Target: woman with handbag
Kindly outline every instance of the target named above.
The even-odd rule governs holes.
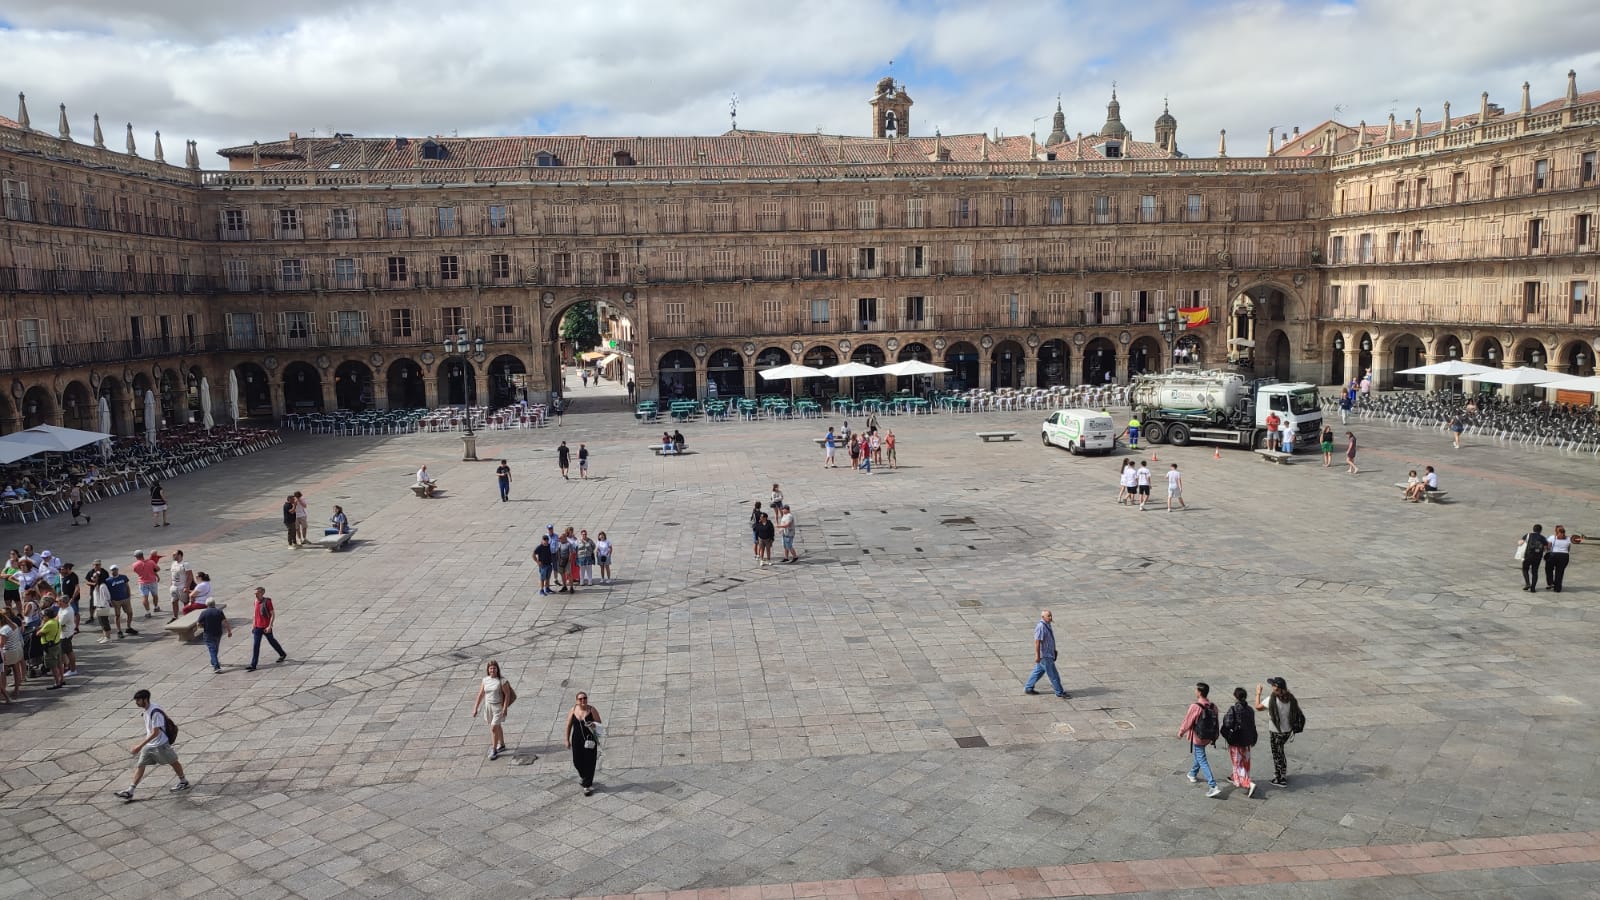
[[[480,689],[475,699],[472,714],[475,719],[483,707],[485,721],[489,724],[492,742],[488,758],[493,762],[505,749],[503,723],[510,706],[515,702],[516,694],[508,680],[503,677],[499,663],[491,659],[486,665],[486,675],[481,679]]]
[[[584,796],[592,796],[594,779],[599,753],[599,741],[602,722],[598,709],[588,704],[588,695],[584,692],[577,692],[575,705],[569,713],[565,728],[566,744],[572,751],[574,765],[579,775]]]

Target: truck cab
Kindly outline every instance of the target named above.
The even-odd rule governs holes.
[[[1319,438],[1322,422],[1321,408],[1315,386],[1304,383],[1273,383],[1259,384],[1256,394],[1255,424],[1264,429],[1268,415],[1273,412],[1292,423],[1296,445],[1306,445],[1314,442]]]

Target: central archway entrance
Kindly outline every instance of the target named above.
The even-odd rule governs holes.
[[[635,326],[630,316],[622,310],[634,301],[625,294],[621,302],[592,296],[572,298],[554,305],[549,313],[542,352],[535,352],[530,358],[536,374],[528,379],[537,388],[539,375],[549,395],[570,393],[566,380],[567,366],[576,366],[584,352],[597,352],[604,355],[590,358],[609,375],[624,383],[636,377],[647,377],[651,369],[650,360],[635,360]],[[565,337],[563,324],[570,319],[574,322],[573,337]],[[665,399],[668,395],[665,388],[657,384],[658,397]],[[578,323],[588,321],[588,326],[578,329]]]
[[[390,409],[424,409],[427,405],[423,370],[414,360],[403,358],[392,362],[387,373],[387,396]]]
[[[358,361],[346,361],[335,370],[335,400],[337,409],[354,411],[358,412],[371,408],[374,400],[372,370],[365,364]]]

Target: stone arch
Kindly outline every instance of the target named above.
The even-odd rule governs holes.
[[[1491,335],[1484,335],[1474,342],[1472,349],[1472,354],[1468,361],[1487,366],[1499,368],[1505,367],[1506,350],[1499,339]]]
[[[1023,387],[1026,382],[1026,354],[1021,343],[1015,340],[1008,339],[997,342],[990,352],[990,389],[1009,388],[1015,389]]]
[[[151,373],[158,376],[156,392],[163,428],[182,424],[187,421],[187,404],[186,399],[180,408],[180,399],[185,397],[183,375],[170,368],[162,368],[158,365]]]
[[[9,396],[0,395],[0,434],[11,433],[20,429],[21,425],[20,419]]]
[[[553,292],[547,292],[542,298],[545,346],[542,360],[536,358],[530,375],[535,389],[539,388],[538,379],[543,377],[543,388],[548,392],[567,393],[564,377],[565,371],[562,351],[565,343],[560,334],[560,325],[567,313],[578,304],[584,302],[605,303],[608,319],[613,320],[612,333],[616,335],[622,348],[616,351],[623,356],[623,371],[624,381],[631,374],[642,388],[648,388],[650,373],[633,371],[635,362],[631,348],[636,332],[635,322],[628,311],[633,306],[633,295],[629,292],[622,295],[620,301],[591,292],[582,293],[557,300]],[[658,396],[665,398],[668,393],[657,386]],[[603,334],[607,323],[601,322]]]
[[[1117,348],[1113,341],[1104,337],[1098,337],[1086,343],[1082,355],[1082,384],[1096,386],[1112,383],[1115,379]]]
[[[1549,363],[1547,348],[1538,338],[1528,337],[1517,341],[1509,365],[1542,368]]]
[[[688,351],[679,349],[666,352],[659,359],[657,367],[659,398],[664,401],[676,399],[696,399],[699,395],[695,360]]]
[[[361,411],[372,408],[375,400],[373,378],[373,372],[369,366],[363,362],[348,359],[337,367],[334,374],[334,385],[335,407],[340,410]]]
[[[199,365],[191,365],[184,374],[184,386],[187,397],[188,411],[184,420],[194,422],[203,422],[202,384],[210,385],[205,370]]]
[[[760,373],[777,367],[790,364],[791,358],[789,352],[777,346],[768,346],[759,351],[754,358],[753,367],[755,374],[754,382],[757,395],[770,394],[792,393],[794,386],[794,379],[786,380],[786,384],[763,378]],[[786,386],[789,391],[779,391]]]
[[[1427,352],[1423,341],[1413,333],[1401,332],[1386,339],[1385,343],[1389,353],[1391,371],[1397,373],[1402,370],[1427,365]],[[1393,376],[1392,386],[1398,388],[1424,388],[1426,383],[1426,376],[1418,375],[1397,375]]]
[[[1197,334],[1185,333],[1178,338],[1174,346],[1173,357],[1175,365],[1189,365],[1196,366],[1203,365],[1205,361],[1205,340]]]
[[[1594,375],[1596,350],[1591,343],[1581,340],[1570,340],[1559,348],[1553,368],[1563,373],[1583,377]]]
[[[62,391],[63,423],[65,427],[93,431],[98,430],[98,403],[91,395],[89,388],[83,381],[71,380]]]
[[[1130,377],[1138,374],[1157,373],[1165,370],[1164,359],[1165,355],[1162,344],[1155,338],[1144,334],[1131,342],[1128,352],[1128,370]]]
[[[1350,339],[1341,331],[1335,330],[1328,333],[1327,339],[1329,366],[1325,383],[1344,387],[1352,377],[1351,373],[1346,372],[1346,356],[1345,351]]]
[[[1254,357],[1256,376],[1276,378],[1281,381],[1289,381],[1292,365],[1290,342],[1283,328],[1273,328],[1258,342]]]
[[[874,343],[864,343],[853,348],[850,357],[851,361],[879,368],[887,363],[886,351]],[[883,393],[886,389],[885,376],[881,375],[856,377],[852,379],[852,392],[858,395],[863,394]]]
[[[131,380],[131,389],[127,408],[132,412],[133,432],[141,436],[147,432],[145,395],[155,389],[155,383],[148,373],[140,372],[135,374]]]
[[[96,425],[98,429],[98,403],[100,398],[105,399],[111,420],[111,433],[127,436],[130,432],[128,388],[119,377],[111,376],[102,376],[99,382],[99,390],[96,402]]]
[[[436,391],[440,406],[478,406],[476,369],[471,359],[464,355],[452,355],[440,359],[435,368]]]
[[[515,404],[527,394],[525,382],[527,371],[526,365],[520,357],[512,354],[503,354],[494,358],[488,366],[490,408],[500,408]],[[523,384],[519,386],[517,376],[522,376]]]
[[[827,344],[818,344],[806,349],[802,357],[802,364],[814,368],[825,368],[839,364],[839,356],[833,347]]]
[[[407,409],[423,409],[427,406],[425,377],[421,366],[410,358],[401,358],[393,361],[387,369],[386,382],[389,410]]]
[[[21,403],[23,428],[31,428],[39,425],[54,424],[57,420],[57,404],[50,390],[42,385],[35,385],[25,391]]]
[[[724,347],[713,351],[707,356],[706,379],[707,398],[718,398],[741,397],[744,393],[744,360],[742,355],[736,348]]]
[[[945,348],[943,365],[953,371],[946,374],[946,386],[954,390],[963,390],[977,387],[979,375],[979,351],[975,345],[966,341],[958,341]]]
[[[1374,350],[1379,349],[1379,338],[1371,332],[1363,331],[1356,334],[1354,339],[1357,350],[1357,362],[1356,371],[1351,373],[1351,377],[1358,380],[1364,380],[1373,367]]]
[[[253,362],[242,362],[234,367],[239,386],[239,418],[244,419],[260,416],[271,417],[273,409],[271,382],[270,377],[264,368]]]
[[[1066,386],[1070,384],[1071,378],[1070,366],[1071,354],[1070,346],[1065,339],[1052,339],[1041,344],[1038,350],[1038,357],[1036,362],[1037,374],[1037,384],[1041,387]]]
[[[300,413],[324,410],[321,386],[321,375],[315,367],[303,361],[293,361],[284,366],[282,373],[284,408],[286,413]]]
[[[908,342],[898,350],[896,362],[917,361],[933,363],[933,354],[927,346],[919,342]]]

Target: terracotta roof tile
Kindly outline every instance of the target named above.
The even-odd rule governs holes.
[[[5,116],[0,116],[0,127],[15,129],[20,129],[21,127],[19,123]]]
[[[1364,141],[1357,141],[1363,129],[1330,120],[1326,120],[1286,142],[1274,153],[1278,156],[1313,156],[1326,152],[1322,145],[1327,130],[1331,127],[1335,129],[1335,153],[1348,153],[1361,147],[1371,147],[1384,144],[1388,131],[1388,121],[1365,125]],[[1397,121],[1395,128],[1395,141],[1400,142],[1439,134],[1442,130],[1442,120],[1421,122],[1413,128]],[[1473,106],[1467,114],[1451,117],[1451,129],[1477,126],[1480,110]],[[1564,95],[1562,97],[1533,107],[1529,114],[1534,115],[1560,111],[1568,105]],[[1600,90],[1578,94],[1576,105],[1600,103]],[[1491,121],[1517,118],[1522,114],[1518,111],[1491,112]]]

